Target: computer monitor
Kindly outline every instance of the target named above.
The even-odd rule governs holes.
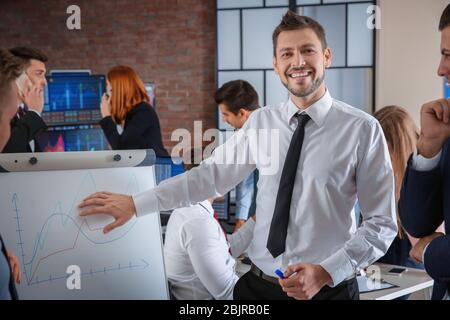
[[[156,184],[158,185],[161,181],[165,180],[182,173],[185,171],[181,158],[161,157],[156,157],[155,170]]]
[[[45,89],[45,98],[44,111],[42,116],[47,125],[87,124],[98,123],[101,119],[100,105],[102,96],[106,87],[105,75],[92,75],[80,73],[60,73],[47,76],[48,85]]]
[[[230,196],[228,192],[227,194],[222,197],[215,199],[214,203],[212,205],[220,220],[229,220],[230,198],[229,200]]]
[[[49,128],[38,136],[38,142],[43,152],[53,152],[76,151],[94,151],[109,150],[109,145],[103,132],[103,131],[99,125],[86,125],[55,126]]]

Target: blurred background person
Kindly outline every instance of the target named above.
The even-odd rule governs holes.
[[[423,269],[423,264],[414,261],[410,256],[410,251],[419,240],[411,236],[406,232],[401,223],[398,211],[398,204],[400,196],[400,192],[408,160],[412,153],[415,151],[419,135],[419,131],[412,118],[404,108],[397,106],[387,106],[375,112],[374,116],[380,123],[387,141],[393,167],[395,183],[395,194],[397,206],[397,214],[398,234],[387,252],[378,262],[408,267]],[[444,230],[442,226],[437,230]]]
[[[235,80],[223,84],[216,92],[214,97],[224,121],[237,130],[241,129],[250,116],[252,112],[260,108],[258,94],[252,85],[248,82],[244,80]],[[256,187],[259,173],[255,170],[235,187],[236,193],[235,232],[246,222],[248,218],[254,214],[256,209]]]
[[[18,104],[20,103],[17,85],[13,82],[19,77],[22,72],[23,68],[22,62],[11,54],[8,50],[0,49],[0,151],[3,149],[10,136],[10,121],[16,115]],[[0,234],[0,300],[9,300],[18,298],[14,282],[20,283],[21,277],[20,265],[18,259],[11,251],[7,251]]]
[[[18,91],[21,104],[17,110],[17,113],[11,122],[11,134],[9,139],[3,150],[4,153],[15,153],[40,152],[41,149],[36,140],[38,135],[46,129],[46,124],[42,118],[42,114],[44,106],[44,89],[47,84],[46,77],[46,63],[48,59],[47,55],[38,49],[27,47],[16,47],[8,50],[15,56],[21,60],[25,67],[25,71],[20,77],[20,81],[18,81]]]
[[[116,66],[109,71],[107,75],[107,92],[103,95],[100,108],[102,116],[100,124],[112,149],[116,150],[139,149],[153,149],[158,157],[170,156],[163,145],[159,119],[154,109],[150,104],[150,101],[143,82],[137,73],[131,68],[127,66]]]
[[[236,232],[231,235],[225,233],[212,206],[215,198],[211,198],[190,206],[176,209],[171,213],[166,231],[164,247],[164,253],[167,275],[172,299],[181,300],[231,300],[233,296],[233,289],[239,278],[236,272],[236,260],[248,247],[253,237],[256,216],[254,215]],[[185,169],[189,170],[199,165],[202,159],[196,159],[194,149],[189,151],[190,165],[185,164]],[[199,155],[204,154],[199,151]]]

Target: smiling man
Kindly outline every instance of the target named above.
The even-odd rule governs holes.
[[[288,30],[276,35],[279,39],[273,39],[283,45],[276,48],[277,43],[274,43],[274,55],[273,62],[275,70],[283,84],[294,97],[301,100],[302,106],[319,99],[325,94],[326,88],[324,85],[325,72],[325,68],[330,67],[332,54],[326,43],[324,31],[317,25],[312,24],[312,28],[306,28],[299,30]]]
[[[212,156],[190,171],[165,181],[154,189],[132,196],[101,192],[86,198],[80,206],[86,209],[81,216],[105,213],[116,218],[113,223],[105,227],[105,233],[123,224],[135,215],[139,216],[201,201],[209,197],[227,192],[257,167],[260,173],[256,206],[257,218],[252,242],[247,252],[253,264],[250,271],[239,279],[234,291],[234,299],[359,299],[359,292],[355,275],[358,270],[367,266],[385,254],[397,233],[393,174],[388,148],[379,123],[371,116],[342,102],[333,99],[324,82],[325,71],[332,63],[332,52],[327,46],[324,28],[315,20],[288,11],[273,34],[274,55],[273,60],[274,69],[290,93],[290,99],[280,107],[265,107],[253,112],[240,130],[223,145],[216,148]],[[351,230],[354,217],[352,210],[358,197],[364,221],[358,230]],[[224,155],[230,153],[244,157],[247,162],[223,163]],[[276,133],[278,148],[269,147],[274,136],[262,135],[255,139],[254,131]],[[273,172],[265,172],[267,158],[282,164]],[[274,271],[279,268],[285,271],[283,280],[276,279]]]

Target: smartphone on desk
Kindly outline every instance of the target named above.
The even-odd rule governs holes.
[[[394,267],[394,268],[389,269],[387,272],[388,275],[395,275],[400,276],[406,272],[408,270],[405,268]]]

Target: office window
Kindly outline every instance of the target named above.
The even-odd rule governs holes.
[[[265,2],[266,6],[283,6],[287,7],[289,4],[289,0],[266,0]]]
[[[243,69],[271,69],[272,67],[273,47],[271,35],[276,26],[280,23],[282,17],[285,13],[287,9],[285,8],[272,8],[268,9],[259,9],[243,10]]]
[[[348,66],[373,66],[373,46],[374,32],[367,27],[367,8],[369,4],[366,3],[362,4],[352,4],[348,6]]]
[[[297,5],[303,5],[320,4],[321,2],[321,0],[297,0]]]
[[[326,72],[326,83],[331,95],[335,98],[369,113],[372,113],[373,97],[373,88],[372,86],[373,72],[372,68],[340,68],[338,69],[331,69]]]
[[[361,0],[343,0],[345,1],[339,0],[322,0],[324,4],[331,3],[348,3],[357,2],[361,2]]]
[[[315,6],[299,7],[298,12],[299,14],[311,17],[320,23],[325,28],[328,45],[332,50],[333,54],[333,67],[342,67],[346,65],[346,43],[345,39],[346,29],[346,5],[333,5],[331,6]]]
[[[246,80],[254,86],[258,94],[260,105],[279,104],[286,101],[288,97],[287,91],[278,79],[273,70],[272,59],[273,55],[272,34],[274,29],[279,23],[282,17],[289,8],[289,0],[279,0],[241,1],[217,0],[217,88],[226,82],[239,79]],[[218,109],[217,114],[218,128],[222,130],[233,130],[230,126],[223,122]]]
[[[263,0],[217,0],[217,7],[218,9],[237,8],[258,7],[262,6],[263,4]]]
[[[239,69],[241,65],[241,49],[240,14],[240,10],[224,10],[217,13],[217,28],[218,47],[218,65],[220,70],[233,69]]]

